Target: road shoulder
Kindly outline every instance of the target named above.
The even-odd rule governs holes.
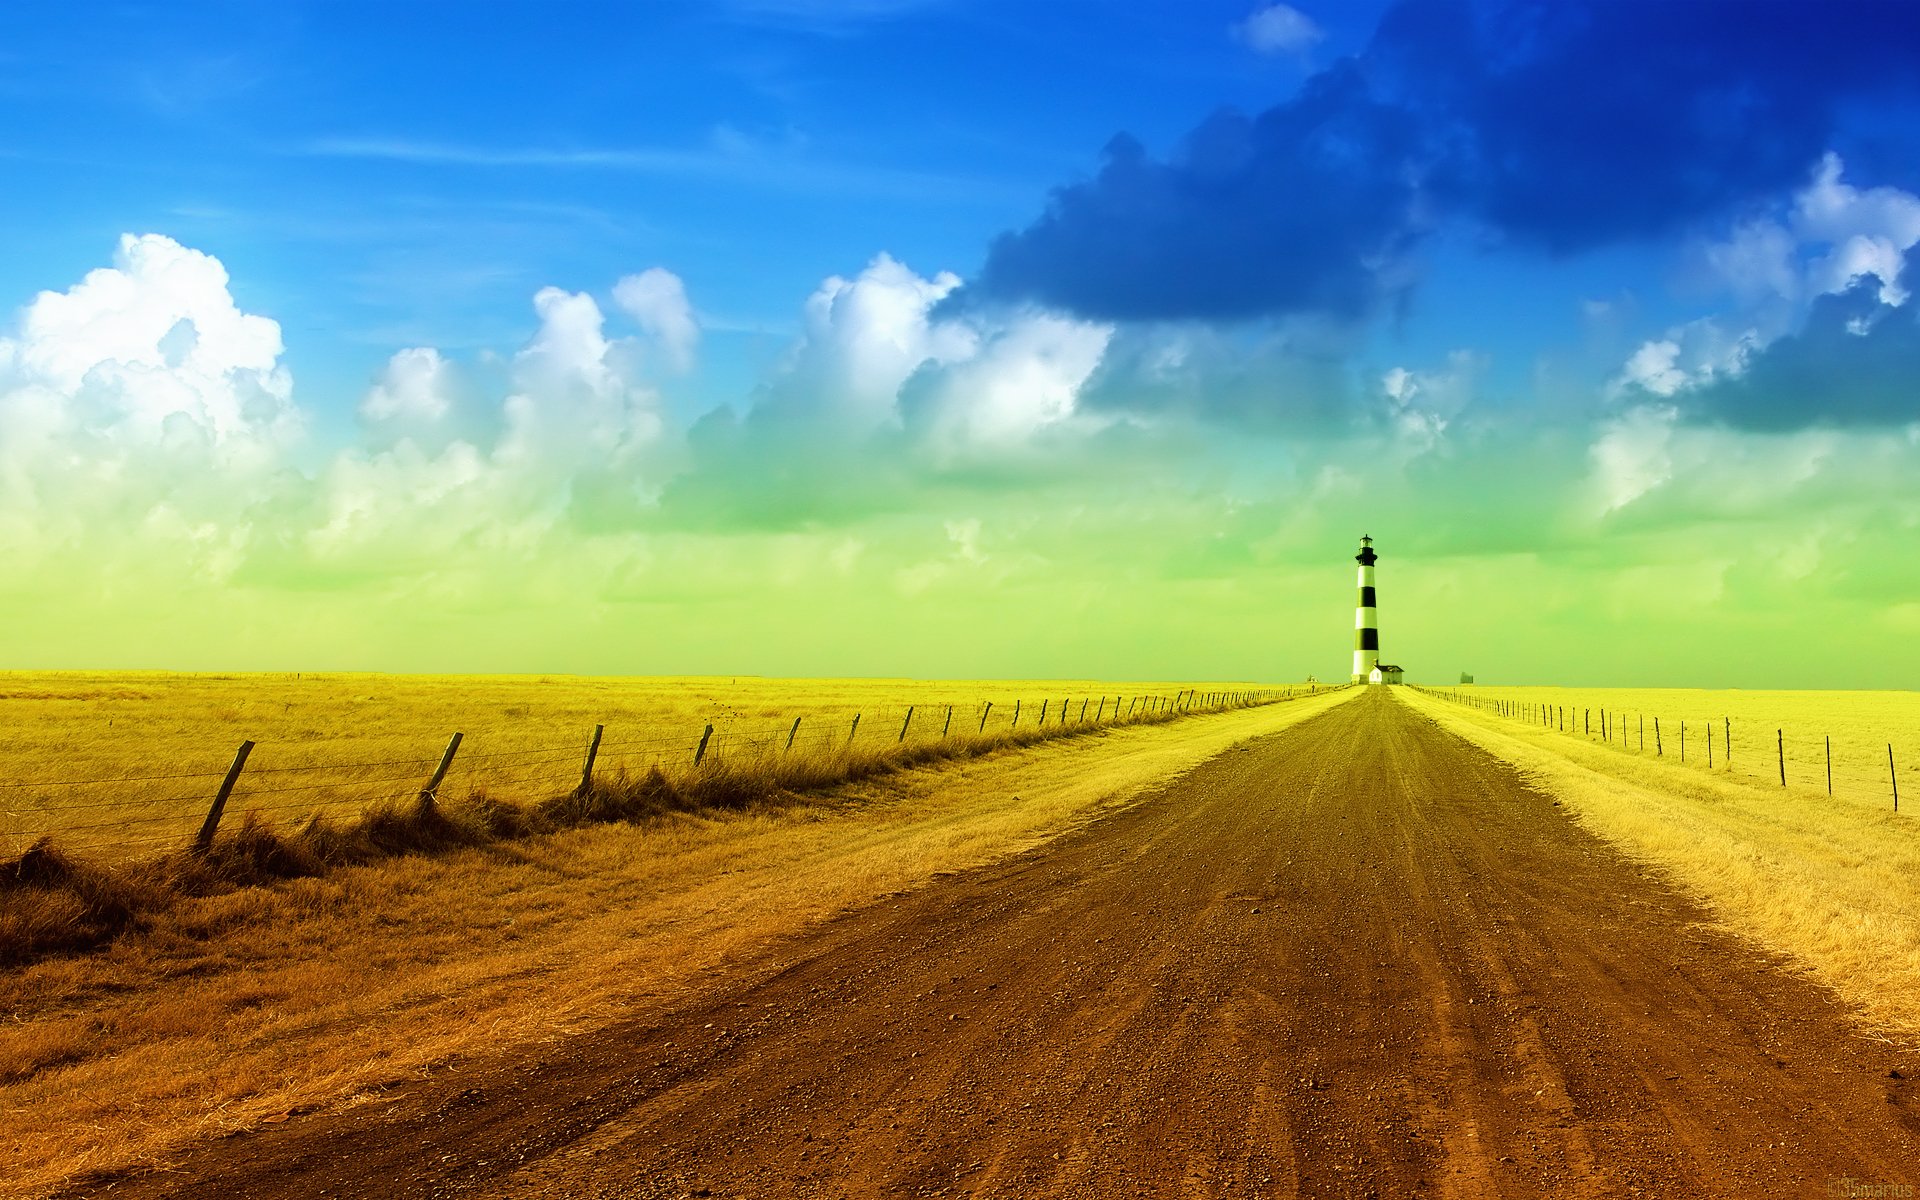
[[[1396,689],[1396,697],[1439,726],[1515,766],[1532,785],[1554,797],[1585,827],[1700,901],[1726,929],[1770,951],[1787,955],[1811,977],[1836,992],[1872,1032],[1909,1047],[1920,1046],[1920,835],[1909,817],[1796,789],[1770,787],[1446,702],[1410,689]]]

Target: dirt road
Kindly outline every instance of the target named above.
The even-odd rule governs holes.
[[[1776,961],[1702,925],[1705,914],[1588,835],[1505,767],[1378,692],[1216,758],[1121,813],[1039,850],[853,914],[713,981],[702,1003],[547,1047],[541,1055],[450,1072],[343,1115],[315,1115],[212,1146],[174,1171],[90,1187],[85,1194],[286,1197],[1346,1196],[1909,1195],[1920,1180],[1920,1119],[1909,1079],[1920,1060],[1850,1029],[1835,1001]]]

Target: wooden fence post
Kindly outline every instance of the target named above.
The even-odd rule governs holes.
[[[1655,721],[1656,743],[1656,752],[1657,756],[1663,756],[1663,747],[1661,738],[1659,718],[1656,716]]]
[[[696,767],[702,763],[714,726],[710,723],[706,723],[700,741],[697,747],[694,762]]]
[[[793,742],[802,718],[797,716],[794,721],[790,729],[789,736],[786,742],[786,749],[790,751]]]
[[[1825,735],[1826,783],[1827,793],[1830,797],[1832,793],[1831,748],[1831,740],[1830,735]]]
[[[1095,722],[1098,723],[1102,718],[1104,714],[1105,702],[1105,698],[1103,694],[1099,707],[1096,711]]]
[[[849,735],[848,744],[850,747],[857,733],[857,729],[861,719],[862,714],[857,713],[852,722]]]
[[[1730,769],[1731,761],[1731,747],[1730,718],[1723,716],[1723,758],[1726,764]]]
[[[984,732],[984,727],[993,706],[992,702],[987,702],[982,713],[979,729],[980,734]]]
[[[1711,723],[1709,720],[1707,728],[1708,765],[1710,769],[1714,766],[1713,751],[1713,744],[1711,734]]]
[[[593,769],[604,731],[604,724],[596,724],[587,751],[580,783],[576,794],[585,795],[591,787]]]
[[[1084,723],[1085,719],[1085,709],[1090,701],[1088,698],[1083,698],[1083,703],[1080,710],[1078,720]],[[1102,699],[1102,705],[1104,708],[1104,696]]]
[[[1893,812],[1898,813],[1898,800],[1897,773],[1892,747],[1890,742],[1887,747],[1891,782],[1893,791]]]
[[[424,807],[430,808],[437,801],[437,791],[450,767],[462,739],[462,734],[456,731],[451,737],[440,761],[429,782],[419,795],[419,802]]]
[[[947,710],[946,717],[941,737],[945,739],[948,735],[950,729],[953,712],[953,705],[948,705]]]
[[[914,706],[910,705],[908,709],[898,738],[897,739],[897,744],[902,743],[908,731],[914,710]]]
[[[225,805],[255,743],[250,740],[244,740],[238,749],[235,757],[219,788],[208,813],[196,837],[192,848],[194,853],[203,854],[209,849],[223,813]]]
[[[1783,730],[1777,730],[1777,748],[1781,786],[1786,787],[1786,779],[1784,771],[1784,735]]]
[[[1022,701],[1017,698],[1015,711],[1010,723],[1010,729],[1016,726],[1020,713]]]

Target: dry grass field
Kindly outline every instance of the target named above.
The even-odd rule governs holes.
[[[228,808],[285,824],[320,813],[339,817],[418,794],[454,731],[465,736],[440,795],[457,799],[477,793],[521,804],[563,793],[577,784],[592,729],[606,726],[595,774],[610,779],[690,766],[706,725],[715,727],[707,757],[724,760],[792,746],[799,760],[906,743],[1059,725],[1107,718],[1121,705],[1138,715],[1185,692],[1254,691],[1254,684],[1079,681],[977,681],[405,676],[326,674],[0,673],[0,859],[51,833],[63,849],[96,859],[145,856],[182,845],[198,826],[241,741],[257,743]]]
[[[1417,708],[1521,769],[1590,829],[1704,900],[1724,924],[1772,951],[1784,953],[1854,1006],[1869,1026],[1908,1045],[1920,1045],[1920,814],[1905,805],[1920,802],[1920,786],[1902,749],[1920,752],[1920,697],[1912,693],[1780,692],[1459,688],[1459,694],[1482,700],[1580,709],[1581,733],[1546,728],[1520,707],[1518,717],[1445,701],[1456,690],[1399,693]],[[1885,757],[1890,740],[1901,769],[1903,810],[1894,813]],[[1826,792],[1823,737],[1833,737],[1834,793]],[[1777,773],[1775,730],[1785,730],[1787,787]],[[1689,726],[1688,761],[1680,762],[1676,733],[1682,718]],[[1708,768],[1704,730],[1711,721],[1715,730],[1715,764]],[[1652,717],[1659,713],[1666,753],[1655,755]],[[1611,739],[1601,740],[1597,713],[1606,708]],[[1726,720],[1733,731],[1733,766],[1725,761]],[[1647,714],[1647,749],[1639,749],[1639,714]],[[1594,711],[1594,733],[1583,731],[1588,708]]]
[[[420,855],[378,859],[312,876],[182,899],[94,954],[52,956],[0,974],[0,1088],[0,1195],[37,1196],[101,1171],[164,1164],[186,1145],[310,1111],[374,1102],[430,1072],[591,1027],[695,988],[704,973],[848,908],[1008,855],[1069,830],[1243,740],[1295,724],[1357,694],[1349,691],[1155,724],[1122,725],[933,765],[908,765],[824,792],[744,809],[676,810]],[[579,682],[540,709],[541,684],[500,680],[461,694],[452,682],[393,681],[379,702],[371,680],[331,701],[333,715],[378,706],[354,727],[372,742],[386,729],[456,724],[478,737],[539,715],[547,735],[568,731],[615,714],[619,688]],[[732,702],[745,720],[785,718],[809,698],[801,684],[691,682],[643,685],[686,694],[684,707],[654,706],[675,727]],[[956,692],[968,685],[848,684],[811,712]],[[211,725],[231,735],[263,732],[274,704],[291,704],[288,690],[234,687],[239,717]],[[177,728],[176,749],[205,736],[209,724],[152,711],[145,732]],[[442,704],[424,718],[400,702],[414,694]],[[312,720],[298,727],[337,733],[344,722]],[[219,695],[219,680],[187,683]]]
[[[1559,706],[1570,730],[1589,725],[1599,738],[1602,712],[1607,714],[1608,741],[1636,752],[1656,753],[1656,717],[1662,757],[1749,778],[1779,786],[1782,757],[1788,786],[1826,791],[1830,750],[1833,794],[1872,805],[1892,805],[1888,750],[1891,745],[1904,793],[1920,803],[1920,692],[1663,689],[1581,689],[1538,687],[1465,687],[1441,689],[1445,693],[1522,705]]]

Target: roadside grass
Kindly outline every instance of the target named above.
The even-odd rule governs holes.
[[[895,766],[813,794],[701,807],[658,805],[639,777],[623,818],[562,827],[544,836],[483,840],[428,856],[373,857],[315,874],[177,899],[95,954],[52,956],[0,975],[0,1111],[11,1136],[0,1140],[0,1196],[35,1196],[119,1171],[162,1166],[194,1142],[308,1112],[391,1098],[424,1074],[673,1004],[718,966],[751,970],[755,953],[839,912],[1017,852],[1077,827],[1236,743],[1299,723],[1356,694],[1346,692],[1165,723],[1106,728],[1041,744],[1009,739],[979,754]],[[709,775],[717,787],[752,764],[723,757]]]
[[[1180,692],[1251,692],[1262,686],[1248,683],[567,677],[0,672],[0,858],[19,854],[50,833],[65,851],[95,861],[133,861],[175,851],[191,837],[243,739],[257,743],[229,806],[280,826],[297,825],[317,813],[350,823],[367,807],[406,801],[428,780],[452,732],[464,734],[441,795],[483,794],[526,806],[575,787],[593,727],[605,726],[596,772],[603,777],[643,777],[656,765],[670,775],[691,764],[710,724],[708,758],[787,744],[800,754],[893,746],[1060,724],[1063,702],[1071,700],[1068,724],[1107,723],[1119,704],[1135,715],[1166,707]]]
[[[1067,721],[964,731],[939,738],[868,740],[814,740],[789,747],[776,739],[737,739],[665,768],[657,761],[636,777],[623,767],[565,791],[549,785],[523,800],[502,799],[482,785],[444,803],[422,793],[408,802],[375,802],[352,814],[315,809],[299,821],[277,823],[258,811],[246,809],[203,851],[178,850],[140,861],[86,861],[44,836],[16,858],[0,860],[0,967],[28,962],[47,954],[89,950],[154,919],[180,898],[206,896],[281,879],[321,875],[334,868],[397,855],[436,852],[543,834],[582,824],[637,821],[673,812],[743,810],[932,762],[971,757],[1111,728],[1158,724],[1245,705],[1223,702],[1195,709],[1171,706],[1101,724]]]
[[[1663,758],[1680,758],[1683,722],[1687,764],[1705,768],[1711,753],[1712,768],[1777,786],[1782,762],[1789,783],[1825,791],[1830,738],[1833,792],[1871,804],[1891,804],[1888,746],[1892,745],[1904,793],[1920,796],[1920,692],[1506,687],[1469,687],[1436,689],[1482,699],[1562,707],[1571,732],[1590,721],[1598,738],[1601,710],[1608,712],[1611,741],[1653,755],[1656,747],[1655,717],[1659,720]],[[1727,740],[1731,734],[1733,754],[1729,759]]]
[[[1520,769],[1535,786],[1561,800],[1582,825],[1699,898],[1726,927],[1774,952],[1788,956],[1857,1011],[1865,1025],[1906,1046],[1920,1046],[1920,829],[1915,816],[1825,792],[1824,786],[1772,783],[1601,743],[1402,689],[1395,693],[1418,711]],[[1828,696],[1825,717],[1838,723],[1847,711]],[[1730,711],[1740,694],[1728,694],[1726,705],[1715,706]]]

